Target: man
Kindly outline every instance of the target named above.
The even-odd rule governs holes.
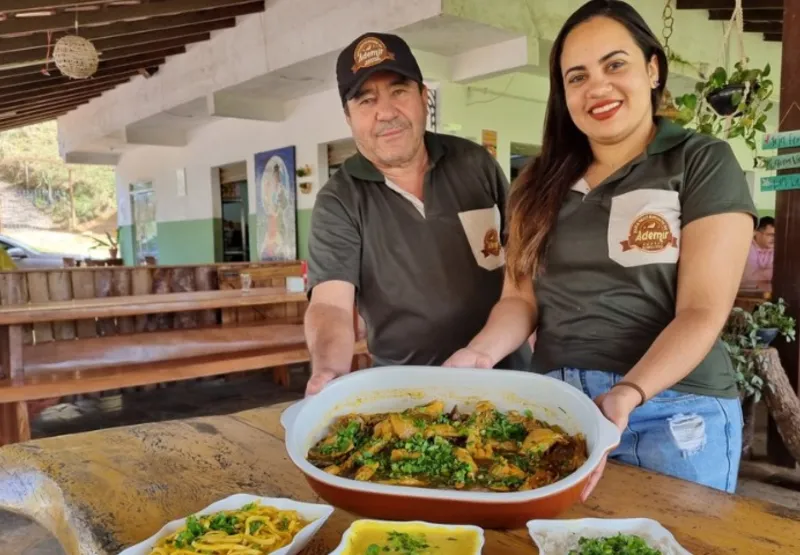
[[[771,217],[762,217],[754,234],[741,284],[741,289],[758,289],[771,292],[772,282],[775,236],[775,220]]]
[[[504,213],[508,183],[496,161],[480,146],[464,139],[426,132],[427,92],[421,71],[408,45],[398,36],[370,32],[354,40],[340,55],[337,62],[337,81],[344,112],[358,150],[318,193],[312,215],[308,273],[310,304],[305,316],[305,334],[311,354],[312,374],[306,394],[315,395],[327,382],[350,371],[354,345],[353,310],[355,300],[367,327],[369,348],[376,365],[441,365],[452,352],[466,345],[484,324],[501,291],[504,269]],[[517,359],[497,365],[503,367],[526,365]]]

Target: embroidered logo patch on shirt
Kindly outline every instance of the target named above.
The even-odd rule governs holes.
[[[669,224],[665,218],[658,214],[651,213],[647,213],[638,217],[631,226],[627,240],[621,242],[623,253],[633,249],[637,249],[644,252],[653,253],[661,252],[669,248],[678,248],[678,240],[672,233]]]
[[[482,254],[483,252],[484,257],[495,256],[499,256],[501,249],[499,234],[498,230],[495,228],[490,228],[484,236]]]

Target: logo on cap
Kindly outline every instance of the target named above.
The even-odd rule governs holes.
[[[379,39],[375,37],[366,37],[359,42],[354,50],[354,64],[351,71],[355,73],[361,69],[367,68],[381,63],[387,60],[395,60],[395,55],[389,52],[385,44]]]
[[[499,256],[501,249],[499,234],[498,230],[495,228],[490,228],[484,236],[482,252],[485,258],[490,256]]]
[[[631,226],[627,240],[621,242],[623,252],[631,250],[635,248],[641,251],[649,253],[655,253],[663,251],[669,247],[678,248],[678,240],[672,233],[668,222],[661,215],[650,213],[639,216]]]

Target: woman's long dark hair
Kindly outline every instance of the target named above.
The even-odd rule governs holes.
[[[652,107],[654,116],[660,102],[667,78],[667,60],[663,47],[641,16],[627,3],[617,0],[591,0],[571,15],[560,31],[552,47],[549,64],[550,92],[546,110],[541,153],[534,161],[526,166],[512,186],[508,199],[509,229],[507,252],[507,269],[514,282],[518,283],[527,276],[540,274],[548,237],[555,224],[561,207],[571,187],[584,176],[593,159],[588,139],[577,127],[572,120],[567,107],[560,60],[566,36],[578,25],[598,16],[610,18],[622,24],[629,32],[642,51],[648,63],[655,54],[659,68],[659,83],[652,93]]]

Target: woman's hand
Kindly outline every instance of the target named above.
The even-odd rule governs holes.
[[[628,424],[631,412],[635,409],[642,400],[640,395],[636,390],[626,387],[617,387],[595,398],[595,402],[605,416],[618,427],[621,433],[625,431]],[[581,495],[582,502],[586,502],[602,476],[607,462],[607,453],[598,467],[591,475]]]
[[[491,368],[494,366],[490,356],[469,347],[467,347],[457,351],[441,366],[446,367],[471,368]]]

